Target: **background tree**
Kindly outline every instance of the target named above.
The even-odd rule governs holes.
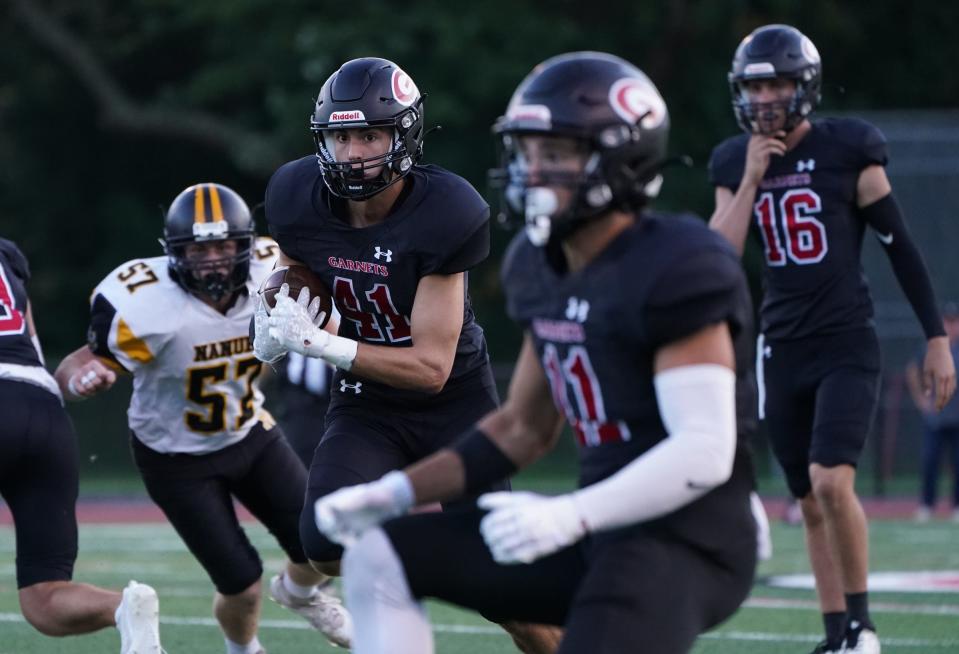
[[[959,4],[894,1],[886,3],[766,0],[631,2],[607,0],[488,0],[479,4],[430,0],[401,4],[380,0],[349,4],[322,0],[3,0],[0,4],[0,235],[19,241],[34,266],[32,294],[43,340],[53,361],[83,339],[89,291],[105,272],[129,257],[159,255],[162,207],[190,183],[212,179],[235,187],[253,206],[261,200],[268,177],[280,162],[313,151],[307,123],[316,92],[338,64],[353,57],[373,55],[394,59],[427,91],[426,124],[444,126],[426,140],[426,160],[455,170],[486,191],[485,172],[496,160],[489,127],[504,108],[513,88],[535,63],[565,50],[607,50],[639,64],[659,86],[672,114],[672,152],[691,155],[693,168],[670,170],[659,206],[709,214],[713,197],[704,172],[710,150],[721,138],[735,132],[725,75],[734,49],[743,35],[760,24],[786,21],[814,39],[824,57],[824,110],[951,107],[959,97],[958,48],[949,26],[959,24]],[[512,361],[520,337],[502,315],[497,263],[509,234],[496,234],[493,257],[471,277],[471,290],[496,360]]]

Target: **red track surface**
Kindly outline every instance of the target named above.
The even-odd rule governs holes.
[[[82,499],[77,506],[77,515],[80,522],[90,524],[117,523],[161,522],[166,520],[160,510],[147,499]],[[895,498],[881,499],[865,498],[863,502],[868,517],[872,519],[902,519],[912,517],[916,507],[916,501],[911,498]],[[784,515],[787,503],[783,498],[765,498],[764,503],[771,521],[781,520]],[[6,504],[0,503],[0,525],[12,525],[12,517]],[[243,521],[255,520],[246,510],[238,506],[238,513]],[[947,514],[945,507],[940,507],[940,513],[944,518]]]

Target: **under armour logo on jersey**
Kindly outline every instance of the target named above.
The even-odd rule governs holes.
[[[762,349],[762,354],[763,358],[769,359],[772,355],[772,351],[771,346],[767,345],[765,345]]]
[[[568,320],[574,320],[583,324],[586,321],[590,306],[588,301],[572,297],[568,298],[568,305],[565,312],[565,315]]]
[[[807,171],[811,172],[815,170],[815,159],[809,159],[804,161],[803,160],[799,160],[796,165],[796,169],[798,173],[806,172]]]
[[[358,381],[354,384],[348,384],[345,379],[341,379],[340,384],[340,392],[345,393],[348,389],[353,391],[355,395],[361,393],[362,382]]]
[[[380,246],[374,246],[375,251],[374,256],[378,261],[381,257],[385,258],[386,263],[391,263],[392,257],[392,250],[383,251]]]

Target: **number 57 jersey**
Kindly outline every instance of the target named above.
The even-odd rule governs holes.
[[[107,275],[92,292],[88,344],[93,352],[114,369],[133,374],[133,392],[128,412],[129,427],[140,441],[157,452],[200,454],[219,450],[244,438],[259,419],[269,426],[273,420],[262,408],[263,396],[257,385],[262,364],[254,357],[248,333],[257,288],[273,266],[277,248],[272,240],[259,238],[255,246],[245,292],[241,290],[235,304],[222,314],[182,288],[170,275],[166,256],[128,261]]]

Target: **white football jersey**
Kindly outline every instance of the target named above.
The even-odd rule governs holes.
[[[257,384],[262,364],[253,354],[249,335],[255,292],[272,269],[279,250],[271,238],[257,238],[253,249],[247,290],[224,315],[183,289],[170,277],[167,256],[128,261],[110,273],[95,289],[91,297],[91,325],[89,337],[91,349],[114,366],[118,365],[133,375],[133,393],[128,413],[129,427],[144,444],[157,452],[201,454],[218,450],[242,440],[259,419],[269,428],[274,425],[272,417],[263,409],[263,395]]]

